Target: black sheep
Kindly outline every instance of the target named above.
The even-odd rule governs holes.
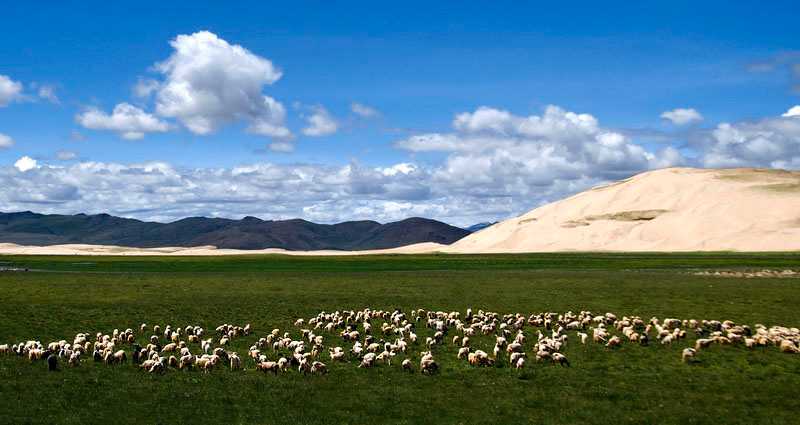
[[[46,359],[48,366],[48,370],[51,371],[57,371],[58,369],[58,357],[54,354],[50,354]]]

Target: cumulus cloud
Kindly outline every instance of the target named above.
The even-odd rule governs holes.
[[[37,168],[37,161],[27,156],[23,156],[15,162],[14,166],[18,171],[23,173]]]
[[[312,114],[306,117],[307,125],[302,131],[304,135],[314,137],[324,136],[334,134],[338,129],[338,123],[323,106],[316,106],[312,108]]]
[[[361,103],[355,102],[351,102],[351,111],[360,117],[365,118],[372,118],[378,116],[380,113],[374,108]]]
[[[708,133],[695,138],[694,143],[697,150],[703,153],[702,162],[705,167],[768,167],[796,169],[800,168],[800,108],[794,107],[779,117],[772,117],[754,121],[748,121],[733,123],[722,123]]]
[[[239,45],[231,44],[208,31],[202,31],[189,35],[180,35],[169,43],[174,50],[169,58],[155,65],[154,69],[163,75],[164,79],[156,90],[156,112],[161,116],[175,118],[194,134],[206,135],[229,123],[242,120],[250,122],[249,132],[276,138],[289,138],[291,134],[284,124],[285,110],[279,102],[263,94],[264,87],[277,82],[282,76],[281,71],[270,61],[251,52]]]
[[[10,136],[0,133],[0,149],[5,149],[10,148],[14,145],[14,141]]]
[[[702,115],[697,110],[690,108],[678,108],[670,111],[666,111],[661,114],[661,118],[671,121],[674,125],[685,125],[702,121],[703,119]]]
[[[21,100],[25,97],[22,95],[23,88],[22,83],[13,80],[9,77],[5,75],[0,75],[0,107],[6,106],[14,101]]]
[[[106,113],[97,108],[90,108],[75,117],[77,123],[86,128],[96,130],[103,130],[116,132],[123,138],[129,140],[135,140],[143,138],[146,133],[159,132],[166,132],[170,128],[169,124],[133,105],[126,103],[117,104],[111,114]]]
[[[800,105],[796,105],[788,110],[786,113],[782,114],[782,117],[796,117],[800,116]]]

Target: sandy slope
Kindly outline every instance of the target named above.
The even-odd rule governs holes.
[[[460,253],[545,252],[560,251],[800,251],[800,172],[756,169],[728,169],[722,170],[671,168],[640,174],[629,179],[589,190],[563,200],[540,207],[522,216],[507,220],[473,234],[449,246],[432,243],[424,243],[391,249],[368,251],[288,251],[277,249],[246,251],[210,247],[141,249],[110,246],[66,245],[39,247],[0,244],[0,254],[101,255],[225,255],[248,254],[333,255],[358,255],[388,253],[424,253],[437,252]]]
[[[597,251],[708,251],[725,250],[748,251],[779,251],[800,250],[800,172],[756,169],[732,169],[720,170],[673,168],[644,173],[610,185],[589,190],[566,199],[543,206],[519,217],[502,222],[467,237],[442,250],[454,253],[494,252]]]

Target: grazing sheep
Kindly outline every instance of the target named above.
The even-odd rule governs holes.
[[[328,372],[327,366],[323,363],[318,361],[314,361],[311,365],[310,372],[312,374],[327,374]]]
[[[377,355],[374,353],[366,353],[363,358],[361,362],[358,367],[361,368],[371,368],[374,364],[376,360]]]
[[[780,342],[779,348],[781,352],[785,353],[796,354],[800,353],[800,350],[795,343],[790,340],[786,339],[785,339]]]
[[[424,352],[421,359],[420,364],[420,369],[423,374],[432,374],[436,372],[439,367],[430,352]]]
[[[698,351],[702,348],[706,348],[710,346],[714,341],[713,339],[697,339],[695,342],[695,350]]]
[[[458,359],[462,359],[466,358],[469,354],[470,352],[470,348],[468,347],[463,347],[459,348],[457,356]]]
[[[408,359],[404,359],[402,363],[401,364],[403,370],[406,371],[413,372],[413,367],[412,362]]]
[[[241,360],[237,353],[230,353],[229,358],[230,366],[231,370],[240,370],[241,368]]]
[[[563,366],[570,366],[570,364],[567,358],[567,357],[560,353],[553,353],[551,357],[554,363],[557,363]]]
[[[685,348],[682,352],[682,361],[686,363],[692,362],[694,358],[696,353],[696,350],[692,348]]]
[[[514,367],[517,369],[523,369],[525,364],[525,358],[523,357],[521,357],[517,359],[516,363],[514,363]]]
[[[48,371],[57,371],[58,369],[58,356],[54,354],[50,354],[46,359],[48,367]]]

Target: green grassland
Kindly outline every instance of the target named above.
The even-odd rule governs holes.
[[[300,335],[292,323],[301,316],[307,319],[322,310],[420,308],[463,312],[469,307],[507,313],[561,312],[587,310],[629,315],[726,320],[747,324],[800,326],[800,278],[726,278],[692,275],[692,270],[784,268],[800,269],[799,254],[594,254],[558,254],[461,256],[447,255],[340,257],[248,256],[236,257],[0,257],[0,267],[25,267],[31,272],[0,272],[0,344],[38,338],[43,342],[71,338],[78,332],[136,328],[141,323],[181,326],[199,324],[210,330],[223,323],[252,324],[254,334],[233,340],[229,348],[244,356],[248,347],[275,327]],[[304,376],[296,371],[276,376],[254,372],[254,363],[247,358],[244,372],[219,368],[210,373],[171,370],[162,375],[149,375],[129,365],[105,366],[86,358],[81,366],[48,373],[43,362],[34,363],[12,356],[0,356],[0,423],[138,423],[262,423],[323,424],[432,423],[509,424],[532,423],[682,423],[800,423],[800,355],[783,354],[773,347],[750,350],[737,346],[714,346],[700,353],[696,364],[681,363],[680,350],[693,344],[694,336],[667,347],[654,343],[647,347],[628,344],[613,350],[594,343],[583,347],[570,331],[570,342],[563,351],[573,364],[568,368],[530,361],[522,372],[500,362],[494,368],[474,368],[456,358],[456,348],[448,342],[433,350],[442,370],[433,376],[403,373],[400,354],[392,365],[360,370],[355,362],[333,363],[324,355],[331,372],[323,376]],[[491,352],[493,337],[483,336],[474,339],[473,346]],[[335,335],[323,333],[326,346],[351,347]],[[408,354],[417,367],[421,346],[412,346]],[[433,333],[420,323],[417,330],[422,340]],[[532,338],[536,329],[526,326],[525,331]]]

